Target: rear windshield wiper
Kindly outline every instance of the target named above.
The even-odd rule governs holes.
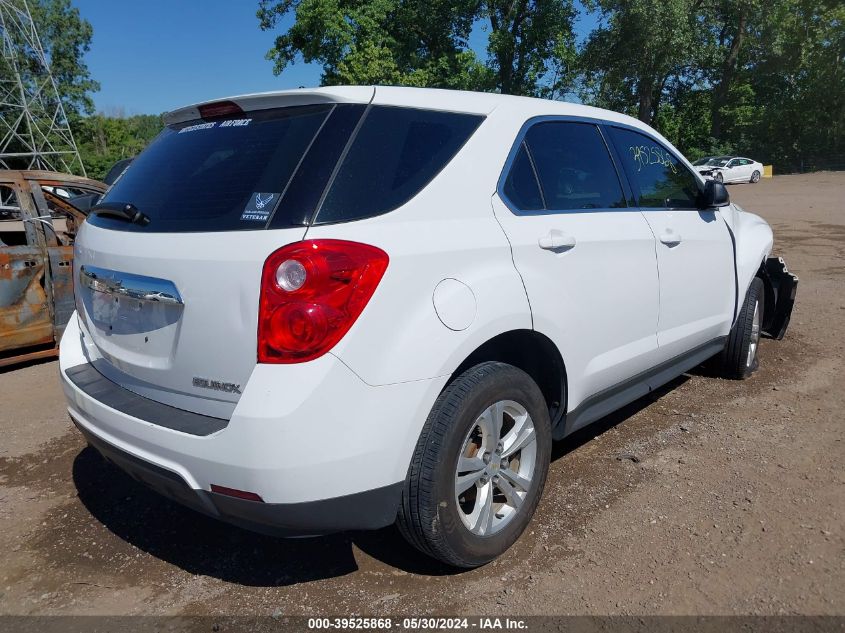
[[[116,202],[103,202],[97,204],[91,208],[90,213],[93,214],[106,217],[111,217],[128,221],[143,226],[150,224],[150,218],[135,207],[132,203]]]

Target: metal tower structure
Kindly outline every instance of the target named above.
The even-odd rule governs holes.
[[[43,169],[85,175],[85,171],[60,97],[26,0],[0,0],[0,33],[2,37],[2,54],[0,58],[0,168]]]

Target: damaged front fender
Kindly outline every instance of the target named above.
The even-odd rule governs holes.
[[[767,304],[762,331],[768,337],[778,340],[782,339],[789,324],[796,296],[798,281],[798,277],[789,271],[785,262],[782,257],[768,257],[760,269],[760,275],[763,279],[766,286],[766,298]]]

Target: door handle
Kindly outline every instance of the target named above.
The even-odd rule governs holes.
[[[539,238],[538,243],[541,248],[547,250],[558,250],[571,249],[576,245],[576,241],[574,237],[556,229],[552,229],[544,236]]]
[[[668,246],[674,246],[681,243],[682,239],[681,235],[675,232],[670,229],[668,229],[660,235],[659,239],[662,243]]]

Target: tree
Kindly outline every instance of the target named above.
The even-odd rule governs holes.
[[[45,52],[49,60],[51,71],[68,116],[73,119],[75,115],[92,114],[94,107],[90,93],[99,90],[99,83],[92,79],[83,56],[89,51],[93,33],[92,25],[82,18],[78,9],[71,6],[70,0],[29,0],[28,3]]]
[[[755,105],[759,113],[759,122],[749,131],[750,142],[765,149],[767,159],[788,169],[820,167],[837,162],[845,164],[845,6],[839,0],[777,0],[767,10],[764,19],[756,29],[749,55],[754,61],[747,71],[747,81],[753,92]]]
[[[572,75],[574,54],[573,24],[575,13],[571,0],[269,0],[260,0],[258,15],[262,30],[273,30],[289,13],[295,17],[294,25],[276,38],[275,45],[266,56],[274,62],[274,73],[279,74],[298,59],[321,64],[323,68],[322,84],[370,84],[405,85],[499,91],[515,94],[549,94],[564,89]],[[489,29],[488,59],[483,62],[469,46],[470,32],[483,24]]]
[[[94,106],[88,92],[99,88],[91,79],[83,59],[91,41],[92,29],[67,0],[11,0],[3,6],[4,39],[10,48],[0,56],[0,87],[8,96],[0,113],[2,119],[4,166],[23,168],[38,164],[73,170],[82,169],[71,150],[70,134],[81,114],[91,112]],[[44,55],[39,51],[26,14],[28,8]],[[45,61],[57,89],[50,84]]]
[[[713,44],[713,58],[711,62],[711,80],[713,87],[711,105],[711,124],[710,137],[720,138],[728,104],[735,78],[740,70],[740,55],[743,51],[743,44],[754,21],[750,20],[752,12],[756,14],[760,5],[754,0],[749,0],[737,3],[730,0],[724,0],[714,5],[711,22],[716,33]]]
[[[90,177],[101,180],[117,160],[133,157],[142,151],[161,130],[163,126],[162,115],[138,115],[127,117],[118,112],[115,117],[101,114],[79,118],[76,134],[79,150]]]
[[[691,72],[696,53],[697,12],[700,0],[591,0],[585,5],[600,12],[604,22],[590,34],[582,51],[580,62],[583,73],[581,92],[583,99],[614,109],[628,112],[650,125],[656,122],[663,97],[668,89],[678,90],[680,83],[694,81]]]
[[[571,2],[558,0],[491,0],[482,4],[481,15],[489,21],[490,31],[488,50],[490,56],[488,67],[496,74],[496,90],[506,94],[538,96],[553,96],[567,89],[574,73],[575,43],[573,28],[576,12]]]
[[[274,62],[274,73],[279,74],[300,57],[306,62],[319,62],[323,67],[322,83],[326,85],[378,83],[449,87],[481,86],[485,81],[485,70],[466,45],[472,25],[473,1],[419,0],[261,0],[258,15],[262,30],[272,30],[287,13],[295,15],[295,22],[287,31],[276,38],[275,45],[266,56]]]

